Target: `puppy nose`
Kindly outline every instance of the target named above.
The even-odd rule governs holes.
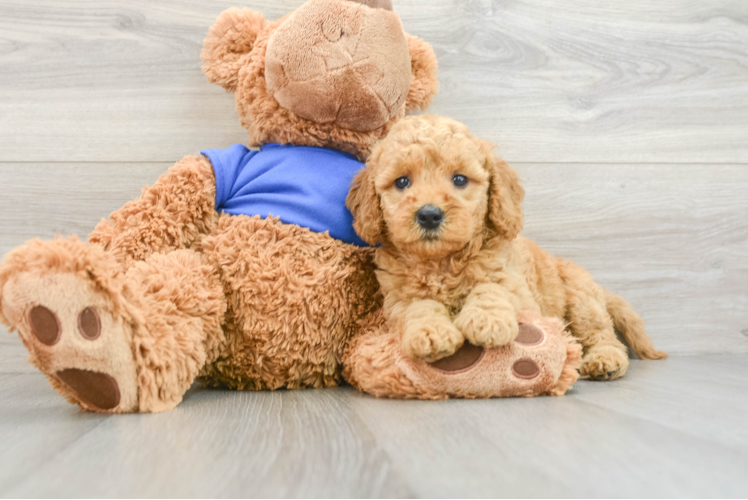
[[[418,223],[422,228],[430,230],[438,228],[444,220],[444,211],[433,205],[423,205],[416,213],[416,219]]]

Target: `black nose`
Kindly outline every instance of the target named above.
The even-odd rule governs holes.
[[[416,212],[416,220],[421,227],[425,229],[432,230],[438,228],[444,220],[444,212],[440,209],[433,205],[425,205]]]

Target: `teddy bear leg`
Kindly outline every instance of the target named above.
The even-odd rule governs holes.
[[[87,410],[110,413],[163,411],[174,407],[222,338],[220,326],[225,308],[221,287],[213,269],[202,264],[198,255],[188,250],[153,256],[124,273],[114,257],[100,248],[69,238],[45,242],[34,240],[10,252],[0,266],[0,319],[13,330],[17,330],[30,354],[30,361],[47,376],[54,388],[67,399]]]
[[[562,395],[570,389],[578,377],[581,348],[571,335],[564,331],[563,324],[558,318],[545,318],[525,312],[518,314],[519,334],[511,344],[490,348],[479,347],[466,343],[452,356],[430,363],[406,355],[399,343],[399,336],[389,330],[382,319],[372,322],[363,334],[354,338],[346,351],[344,373],[346,380],[359,389],[379,397],[429,399],[507,397],[515,396]]]

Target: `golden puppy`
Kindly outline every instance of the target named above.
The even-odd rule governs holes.
[[[384,313],[390,324],[401,332],[404,350],[413,356],[431,361],[453,354],[465,341],[490,348],[512,342],[518,333],[517,312],[528,311],[563,318],[584,348],[581,374],[597,379],[615,379],[625,374],[629,362],[626,348],[616,337],[614,326],[620,330],[634,351],[643,359],[666,358],[666,353],[655,350],[645,331],[643,321],[624,299],[600,287],[582,267],[553,256],[518,234],[523,226],[522,203],[524,192],[513,169],[494,155],[491,143],[473,137],[466,126],[448,118],[430,116],[404,118],[374,149],[365,167],[356,177],[347,200],[357,233],[370,244],[381,243],[376,255],[377,274],[384,296]]]

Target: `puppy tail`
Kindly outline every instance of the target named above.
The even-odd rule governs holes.
[[[623,336],[633,351],[642,359],[662,359],[667,357],[667,353],[655,349],[650,338],[646,333],[643,320],[634,310],[628,302],[618,295],[606,290],[606,294],[607,310],[612,318],[616,328]]]

